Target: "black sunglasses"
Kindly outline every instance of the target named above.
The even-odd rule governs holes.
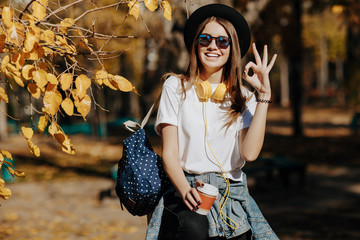
[[[230,44],[231,43],[231,39],[227,37],[223,36],[215,37],[213,37],[207,34],[200,34],[198,38],[198,44],[202,47],[206,47],[210,45],[213,39],[215,39],[216,44],[218,48],[222,49],[226,49]]]

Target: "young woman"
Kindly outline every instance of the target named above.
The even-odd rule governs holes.
[[[232,8],[221,4],[212,4],[201,7],[190,16],[186,23],[184,33],[185,44],[190,52],[189,70],[183,75],[168,75],[163,87],[155,129],[161,135],[163,147],[162,155],[164,168],[173,184],[173,188],[164,195],[154,213],[148,227],[147,239],[181,239],[185,240],[198,239],[278,239],[262,215],[255,202],[248,193],[245,174],[241,170],[246,161],[254,161],[258,156],[263,144],[267,111],[271,96],[269,73],[276,59],[276,54],[269,63],[267,47],[265,45],[262,59],[253,43],[252,48],[256,61],[247,63],[243,71],[241,69],[241,59],[246,53],[250,44],[250,34],[248,24],[241,14]],[[202,201],[195,187],[203,186],[204,182],[219,188],[220,194],[207,215],[201,215],[196,212]],[[257,92],[256,96],[242,85],[242,79],[248,82]],[[248,73],[251,68],[254,72],[250,77]]]

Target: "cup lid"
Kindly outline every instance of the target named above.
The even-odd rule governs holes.
[[[197,189],[199,191],[206,194],[214,196],[217,196],[219,192],[217,187],[214,186],[210,184],[205,183],[203,187],[198,186]]]

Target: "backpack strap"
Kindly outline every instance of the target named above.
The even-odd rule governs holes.
[[[160,100],[161,96],[161,92],[155,101],[152,105],[151,107],[144,118],[141,123],[141,125],[133,121],[129,120],[123,123],[123,124],[128,130],[132,132],[136,132],[136,130],[144,128],[144,127],[147,123],[151,115],[156,107],[158,107]]]

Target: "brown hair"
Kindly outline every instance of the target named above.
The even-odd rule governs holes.
[[[228,91],[231,97],[230,100],[232,104],[229,113],[226,125],[224,126],[228,127],[234,122],[235,122],[238,116],[242,113],[245,108],[246,99],[241,90],[242,83],[241,70],[241,53],[237,34],[235,29],[231,23],[227,20],[222,18],[216,17],[209,17],[200,24],[196,34],[197,37],[203,30],[208,23],[214,21],[222,25],[227,32],[230,37],[232,42],[231,47],[230,55],[228,60],[224,67],[223,76],[223,82],[227,85]],[[186,91],[190,89],[194,83],[196,78],[199,73],[199,68],[200,62],[198,57],[197,44],[197,38],[196,36],[192,43],[190,54],[190,58],[189,65],[187,71],[183,74],[175,75],[181,79],[182,89],[185,98],[186,96]],[[169,76],[175,74],[166,74],[165,77]]]

